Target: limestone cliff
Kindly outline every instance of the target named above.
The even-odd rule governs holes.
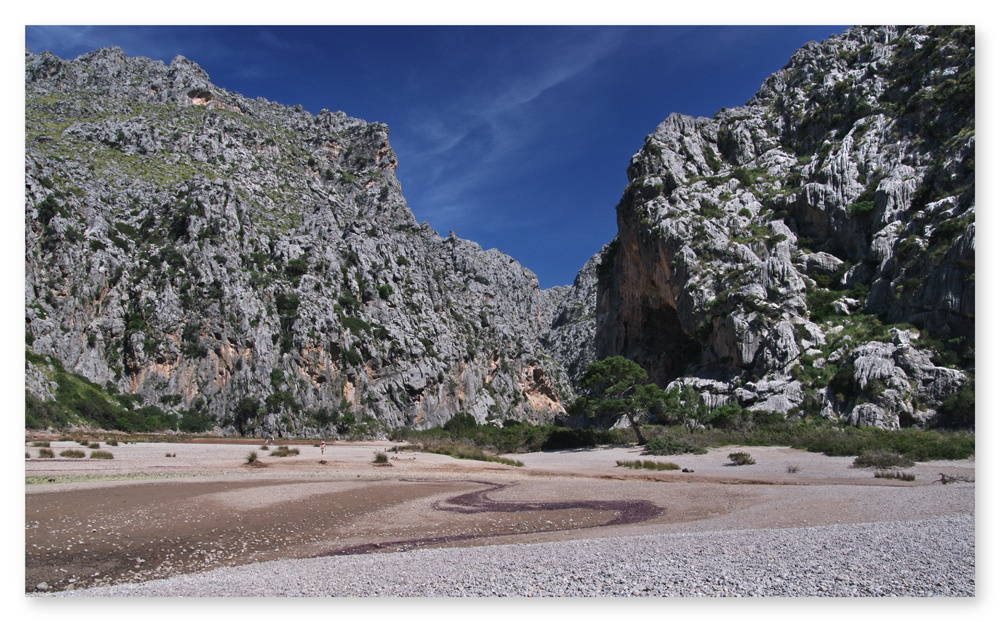
[[[619,234],[603,253],[598,272],[596,351],[598,358],[622,354],[642,364],[660,386],[683,382],[697,387],[710,407],[736,402],[748,408],[814,414],[888,428],[927,421],[974,374],[975,303],[975,41],[972,27],[858,27],[820,43],[808,43],[741,108],[720,110],[712,119],[671,115],[649,136],[628,167],[629,183],[617,208]]]
[[[573,388],[579,391],[579,383],[588,365],[596,360],[595,333],[596,324],[597,268],[600,262],[600,254],[592,257],[578,273],[572,286],[559,287],[549,291],[558,290],[559,301],[551,315],[552,319],[549,328],[543,331],[540,337],[543,346],[565,371]]]
[[[172,417],[195,413],[228,433],[294,435],[439,425],[461,410],[480,420],[509,418],[546,421],[563,411],[564,396],[573,396],[564,370],[539,344],[538,335],[549,330],[559,295],[540,291],[536,277],[510,257],[417,223],[402,196],[387,127],[324,110],[317,114],[260,99],[250,100],[214,85],[196,64],[179,56],[168,65],[108,48],[65,61],[49,53],[25,55],[25,326],[29,415],[55,412],[78,422],[81,415],[109,428],[143,408]]]

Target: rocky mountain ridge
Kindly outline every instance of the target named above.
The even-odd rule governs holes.
[[[641,363],[660,386],[693,385],[711,408],[733,403],[750,409],[819,416],[887,428],[935,421],[944,402],[974,379],[975,305],[974,29],[970,27],[858,27],[822,42],[807,44],[741,108],[720,110],[712,119],[672,114],[649,136],[628,167],[629,183],[617,208],[619,234],[602,254],[597,299],[596,351],[599,358],[619,354]]]
[[[226,434],[324,435],[439,425],[460,411],[485,421],[562,419],[588,363],[619,353],[640,363],[662,388],[690,387],[709,410],[727,405],[888,428],[923,424],[974,425],[975,325],[975,33],[972,27],[860,27],[800,49],[743,107],[720,110],[712,119],[670,114],[628,164],[628,184],[617,207],[619,235],[583,267],[573,285],[541,291],[534,275],[508,256],[416,223],[394,174],[396,162],[385,125],[248,98],[217,88],[197,65],[179,56],[168,65],[105,48],[70,61],[26,51],[26,399],[29,424],[84,416],[111,426],[145,415],[218,426]]]
[[[440,425],[459,411],[486,419],[550,420],[573,394],[566,373],[539,344],[538,334],[548,331],[562,293],[540,291],[536,276],[509,257],[416,222],[401,193],[386,127],[325,110],[317,114],[259,99],[253,101],[215,86],[195,63],[178,56],[168,65],[107,48],[68,61],[26,50],[25,257],[26,385],[29,417],[74,419],[80,412],[108,427],[127,426],[138,411],[168,418],[187,415],[233,434],[315,435]]]

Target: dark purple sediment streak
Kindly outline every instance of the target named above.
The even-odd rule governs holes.
[[[405,540],[380,543],[365,543],[310,556],[310,558],[316,558],[329,556],[350,555],[369,553],[384,550],[392,550],[397,549],[402,550],[472,539],[491,537],[484,535],[463,534],[461,535],[441,536],[437,537]]]
[[[459,495],[448,499],[444,502],[435,502],[433,506],[436,510],[469,514],[489,512],[501,512],[505,513],[581,509],[616,512],[616,518],[597,526],[613,526],[642,522],[659,516],[664,509],[646,500],[627,500],[609,501],[585,500],[554,502],[502,502],[494,501],[488,497],[489,493],[507,488],[510,484],[498,484],[489,482],[473,481],[489,488]],[[568,530],[573,528],[558,528],[546,530],[498,534],[464,534],[394,541],[381,543],[366,543],[318,554],[310,557],[323,557],[337,555],[350,555],[385,550],[414,548],[474,539],[483,539],[493,537]]]
[[[617,511],[617,517],[603,526],[619,525],[640,522],[656,517],[662,512],[662,508],[646,500],[632,500],[610,501],[581,500],[558,502],[499,502],[489,499],[488,493],[508,487],[508,485],[479,482],[489,485],[489,489],[467,493],[448,499],[445,503],[453,507],[449,507],[440,502],[436,502],[433,507],[439,510],[471,514],[486,512],[522,512],[562,510],[579,508],[600,511]]]

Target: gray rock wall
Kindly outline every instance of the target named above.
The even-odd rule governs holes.
[[[617,208],[619,233],[598,266],[596,357],[621,354],[640,362],[661,386],[677,383],[697,384],[708,404],[737,403],[750,408],[825,415],[864,425],[890,427],[928,420],[947,393],[955,391],[974,371],[975,316],[974,31],[971,27],[853,28],[824,42],[807,44],[741,108],[721,110],[711,119],[672,114],[651,134],[628,166],[629,183]],[[891,325],[918,336],[901,351],[892,345]],[[829,365],[853,365],[854,374],[835,375]],[[922,363],[899,366],[898,356]]]
[[[567,373],[539,344],[538,335],[550,329],[558,292],[540,292],[536,277],[510,257],[416,223],[401,193],[386,127],[325,110],[316,115],[261,99],[249,100],[213,85],[199,66],[179,56],[170,65],[124,55],[112,47],[69,61],[26,51],[25,260],[26,341],[29,352],[58,359],[65,368],[111,393],[133,394],[174,414],[193,409],[209,415],[227,433],[296,435],[335,433],[348,415],[375,428],[438,426],[460,410],[484,420],[507,418],[549,421],[572,393]],[[52,399],[51,369],[28,362],[28,390],[39,399]],[[248,421],[236,420],[237,405],[247,398],[258,408]]]

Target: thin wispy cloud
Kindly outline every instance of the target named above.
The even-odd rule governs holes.
[[[483,199],[491,194],[484,189],[496,182],[497,167],[511,168],[511,159],[524,161],[532,145],[547,142],[546,134],[553,121],[532,108],[543,96],[585,74],[622,45],[623,31],[600,29],[592,31],[570,31],[548,41],[536,42],[530,48],[512,49],[524,42],[512,42],[495,57],[516,59],[508,66],[494,67],[493,81],[485,85],[477,83],[460,92],[454,93],[447,106],[431,110],[422,109],[402,140],[419,154],[417,162],[409,165],[420,185],[428,188],[422,195],[420,209],[436,217],[446,215],[461,222],[464,216],[481,218]],[[559,114],[558,107],[547,114]]]
[[[503,87],[505,91],[500,94],[491,97],[492,105],[485,109],[480,108],[480,115],[491,118],[497,115],[502,115],[533,101],[549,90],[581,74],[615,50],[621,42],[622,37],[619,31],[599,30],[587,34],[584,40],[563,41],[552,50],[539,50],[543,56],[547,56],[531,67],[535,73],[512,75]]]
[[[270,28],[265,27],[252,30],[252,36],[261,46],[267,50],[284,50],[299,53],[308,56],[309,54],[308,48],[312,47],[294,38],[283,37]]]
[[[622,38],[614,32],[598,31],[582,40],[567,41],[553,46],[537,45],[528,54],[522,50],[519,56],[530,58],[530,62],[495,77],[497,81],[492,88],[459,93],[456,104],[443,112],[443,118],[436,120],[443,125],[452,127],[451,135],[443,143],[453,146],[479,126],[485,123],[502,129],[513,122],[523,107],[535,101],[543,94],[581,74],[616,48]],[[464,119],[465,123],[455,128],[453,124],[455,119]],[[502,57],[515,55],[509,50],[498,55]]]

